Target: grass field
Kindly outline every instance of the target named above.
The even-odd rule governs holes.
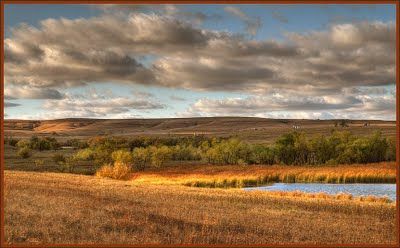
[[[309,166],[259,166],[255,165],[249,166],[211,166],[197,165],[187,166],[183,165],[145,171],[134,174],[134,182],[139,184],[144,183],[169,185],[174,184],[202,187],[239,187],[264,185],[269,183],[280,182],[292,183],[297,182],[347,183],[396,183],[396,162],[385,162],[383,163],[359,164],[317,167]]]
[[[32,150],[32,156],[24,159],[17,155],[17,147],[5,145],[5,241],[11,244],[20,243],[41,244],[45,243],[172,244],[234,244],[291,243],[394,244],[396,236],[395,218],[396,214],[395,204],[382,198],[366,197],[354,197],[347,195],[308,194],[299,192],[246,192],[239,187],[264,185],[276,182],[367,183],[396,183],[396,163],[390,162],[365,164],[309,166],[257,165],[210,165],[203,161],[167,161],[161,168],[147,167],[144,171],[128,173],[128,180],[115,180],[93,176],[98,168],[92,161],[76,161],[72,169],[52,158],[58,153],[70,158],[78,150],[68,149],[40,151]],[[213,136],[231,136],[238,133],[240,138],[250,143],[269,143],[284,133],[291,132],[294,120],[274,120],[258,118],[227,118],[214,118],[127,120],[106,120],[74,119],[47,121],[7,121],[5,129],[6,134],[15,137],[28,138],[34,134],[54,137],[61,142],[75,137],[85,139],[98,135],[106,134],[132,137],[141,136],[191,136],[195,133]],[[354,134],[363,136],[379,130],[386,136],[393,137],[395,133],[394,122],[371,121],[370,126],[363,128],[363,121],[352,121],[346,129]],[[301,130],[310,135],[330,133],[334,126],[334,121],[300,120]]]
[[[59,150],[55,151],[51,150],[40,151],[34,150],[31,157],[23,159],[17,155],[17,148],[5,144],[4,154],[5,164],[5,169],[12,170],[26,171],[49,172],[69,172],[68,168],[57,163],[53,161],[53,156],[56,154],[62,154],[67,157],[72,155],[77,151],[72,149]],[[90,175],[94,174],[97,168],[93,167],[91,162],[79,161],[75,165],[73,173]]]
[[[7,243],[119,243],[142,244],[150,243],[175,244],[229,244],[278,243],[367,243],[393,244],[396,238],[395,217],[396,213],[394,204],[349,200],[325,199],[306,197],[281,196],[264,192],[245,192],[239,189],[212,189],[167,185],[135,185],[133,181],[120,181],[80,175],[52,173],[5,171],[5,239]]]

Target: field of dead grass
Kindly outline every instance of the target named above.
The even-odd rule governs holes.
[[[307,183],[311,182],[328,183],[396,183],[396,162],[384,162],[382,163],[360,164],[329,166],[261,166],[256,165],[246,166],[235,166],[195,165],[187,166],[183,165],[150,170],[144,172],[134,173],[133,178],[134,182],[138,184],[144,183],[168,185],[173,184],[200,187],[215,187],[219,188],[255,186],[264,185],[276,182],[282,182],[291,183],[298,182]]]
[[[396,214],[395,205],[390,203],[356,201],[343,197],[322,197],[297,194],[283,194],[263,192],[248,192],[238,189],[215,189],[186,187],[178,185],[159,185],[139,183],[135,180],[122,181],[79,175],[52,173],[5,171],[5,239],[7,243],[29,243],[33,244],[54,243],[66,243],[161,244],[233,244],[300,243],[393,244],[396,238],[395,218]],[[209,172],[210,176],[223,173],[223,169],[214,171]],[[170,168],[170,174],[175,172]]]

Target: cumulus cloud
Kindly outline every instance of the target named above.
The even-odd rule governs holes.
[[[12,37],[5,39],[6,82],[22,85],[26,84],[37,87],[60,86],[73,86],[102,81],[109,81],[130,83],[153,84],[155,79],[152,71],[141,64],[134,56],[151,54],[180,53],[198,47],[206,45],[207,39],[218,35],[211,32],[193,28],[190,24],[178,21],[172,18],[154,15],[134,14],[127,16],[104,16],[87,19],[49,19],[42,21],[39,29],[26,25],[22,25],[12,30]]]
[[[120,16],[104,16],[87,19],[52,19],[44,20],[39,28],[23,25],[13,30],[10,38],[5,39],[5,80],[11,84],[26,85],[37,87],[73,86],[106,81],[183,88],[194,90],[218,90],[266,92],[274,88],[291,89],[306,85],[311,93],[318,94],[322,91],[340,91],[343,87],[354,86],[388,85],[395,82],[395,70],[394,66],[395,56],[395,23],[368,22],[332,25],[327,31],[314,31],[307,33],[289,33],[287,41],[259,40],[250,40],[240,35],[197,28],[189,23],[171,17],[152,14],[135,14]],[[140,61],[140,57],[146,55],[154,55],[155,59],[151,65],[145,66]]]
[[[127,97],[117,96],[109,90],[100,91],[92,88],[81,94],[66,94],[65,98],[61,100],[46,100],[43,105],[42,108],[49,111],[59,118],[74,117],[114,118],[125,117],[123,118],[138,116],[136,113],[131,113],[132,110],[139,111],[144,111],[162,109],[166,107],[164,104],[159,103],[155,100],[145,99],[142,97]]]
[[[285,111],[304,110],[321,110],[344,109],[357,106],[361,101],[351,96],[342,98],[334,97],[336,98],[324,97],[303,97],[283,96],[279,94],[275,94],[271,96],[254,96],[243,98],[228,98],[220,100],[202,99],[196,102],[192,107],[199,112],[224,114],[225,113],[229,113],[233,114],[240,113],[249,114],[254,114],[262,112],[287,110]]]
[[[246,27],[246,32],[251,35],[256,35],[259,30],[262,26],[261,19],[258,17],[251,17],[244,13],[240,8],[232,6],[228,6],[223,9],[226,11],[226,12],[232,14],[232,15],[237,17],[245,23]]]
[[[222,16],[215,14],[208,14],[198,11],[189,11],[182,8],[181,6],[169,4],[157,5],[152,5],[130,4],[106,4],[102,5],[94,5],[108,14],[123,14],[135,12],[138,13],[154,13],[159,15],[163,15],[176,18],[185,20],[190,22],[196,25],[200,25],[207,20],[214,21],[222,20]]]
[[[134,10],[142,7],[138,6],[123,7],[133,9],[123,14],[110,14],[108,10],[102,15],[86,19],[44,19],[38,27],[23,24],[14,28],[4,42],[5,55],[5,98],[9,100],[16,99],[47,99],[45,107],[53,106],[63,109],[71,106],[69,111],[94,111],[89,116],[102,116],[106,111],[106,100],[94,99],[99,105],[98,110],[84,100],[62,93],[62,89],[105,82],[128,84],[150,85],[199,91],[241,92],[253,96],[245,99],[223,99],[219,101],[203,99],[191,106],[194,114],[213,112],[217,114],[231,111],[241,106],[252,115],[260,114],[265,109],[278,112],[283,110],[307,113],[322,113],[318,109],[324,110],[324,116],[329,116],[341,110],[357,115],[357,111],[368,111],[372,114],[389,113],[383,109],[392,106],[393,100],[384,97],[393,96],[382,86],[395,85],[395,22],[370,21],[334,24],[324,30],[301,33],[287,33],[283,41],[265,40],[255,40],[246,35],[200,28],[193,21],[197,15],[199,22],[209,17],[191,12],[185,12],[178,7],[171,5],[158,12],[144,14]],[[135,94],[133,100],[122,98],[115,101],[127,104],[126,108],[113,102],[117,97],[109,97],[110,102],[115,104],[114,114],[127,113],[125,109],[152,109],[160,106],[147,99],[140,99]],[[237,7],[229,6],[224,10],[243,20],[253,20]],[[145,56],[153,56],[150,62],[143,62]],[[373,98],[361,97],[370,95],[378,96]],[[109,9],[122,7],[109,5]],[[285,96],[286,100],[279,99],[279,95]]]
[[[288,95],[276,93],[266,96],[259,96],[255,95],[246,97],[215,99],[204,98],[197,101],[193,104],[184,112],[178,114],[181,116],[253,116],[273,118],[301,118],[324,119],[347,118],[369,119],[373,118],[393,120],[395,116],[395,97],[389,94],[381,95],[372,97],[366,94],[352,95],[350,90],[344,90],[341,95],[329,96],[304,96],[297,94]],[[357,92],[363,92],[362,90]]]

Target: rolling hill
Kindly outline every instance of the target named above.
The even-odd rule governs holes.
[[[374,130],[379,130],[388,136],[395,136],[396,130],[396,125],[395,121],[383,121],[375,120],[371,121],[361,120],[348,120],[348,127],[335,127],[335,120],[309,120],[287,119],[273,119],[250,117],[201,117],[197,118],[175,118],[153,119],[90,119],[78,118],[50,120],[5,120],[4,127],[6,136],[21,137],[30,136],[34,134],[39,135],[53,135],[61,137],[74,137],[81,138],[99,135],[108,135],[127,136],[138,135],[142,136],[149,135],[209,135],[224,136],[237,135],[248,140],[267,141],[280,135],[291,131],[295,125],[301,130],[307,133],[329,133],[333,129],[342,129],[349,130],[356,134],[369,134]],[[365,122],[370,124],[364,127]]]

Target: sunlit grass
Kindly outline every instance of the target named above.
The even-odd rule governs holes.
[[[387,204],[385,200],[371,197],[355,198],[349,195],[341,194],[333,196],[322,193],[310,194],[299,192],[278,192],[246,191],[233,188],[228,189],[187,187],[180,185],[158,185],[146,184],[136,185],[136,181],[126,181],[70,174],[5,171],[5,241],[9,244],[42,244],[46,243],[79,244],[202,244],[280,244],[285,243],[330,244],[393,244],[396,240],[396,207],[394,203]]]
[[[386,162],[384,163],[345,165],[325,167],[295,166],[198,166],[186,167],[182,166],[176,167],[166,168],[162,170],[135,173],[133,180],[137,183],[166,184],[177,184],[195,187],[228,188],[232,187],[237,188],[266,185],[279,182],[288,183],[389,183],[396,183],[396,166],[394,162]]]

